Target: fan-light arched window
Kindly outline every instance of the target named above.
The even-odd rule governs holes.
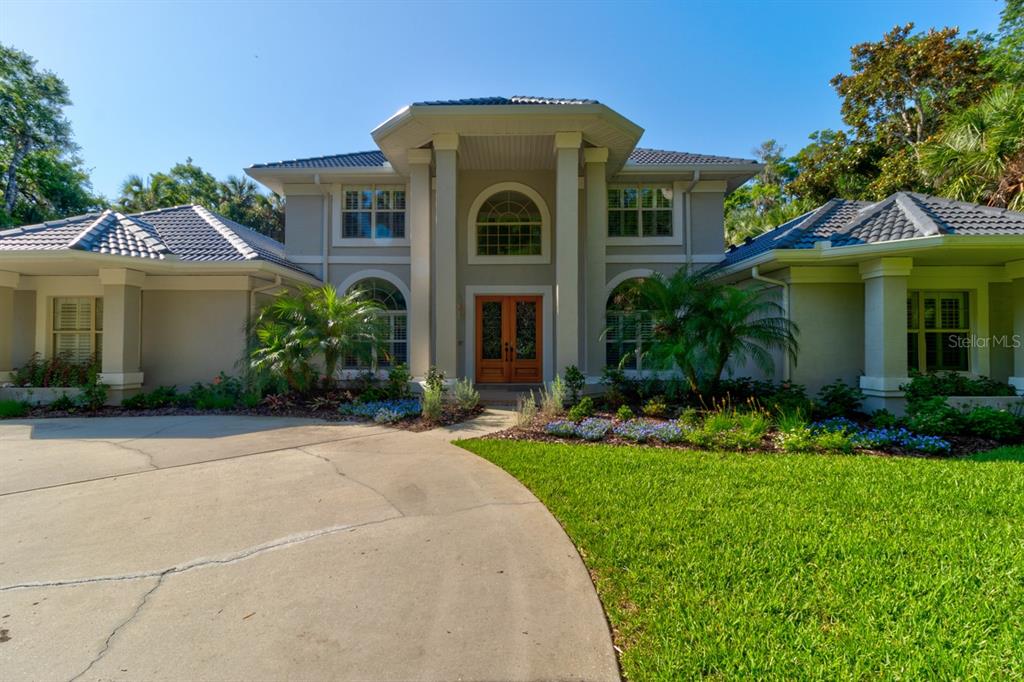
[[[542,254],[543,217],[540,210],[534,201],[521,192],[508,190],[497,192],[484,201],[476,216],[476,256],[538,256]]]
[[[625,281],[616,286],[608,298],[606,305],[606,365],[631,370],[643,370],[641,357],[652,337],[652,317],[649,312],[636,309],[630,297],[637,279]]]
[[[390,357],[377,359],[378,366],[385,367],[406,363],[408,356],[408,317],[406,301],[403,295],[392,283],[380,278],[367,278],[354,283],[346,293],[361,291],[371,300],[381,306],[382,310],[380,314],[386,319],[388,334],[384,344]],[[356,369],[366,368],[367,364],[354,357],[345,357],[345,368]]]

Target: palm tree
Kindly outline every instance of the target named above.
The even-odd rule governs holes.
[[[934,141],[923,146],[922,153],[922,166],[942,195],[950,198],[1024,211],[1024,88],[1006,84],[996,89],[979,103],[953,116]]]
[[[313,387],[317,372],[314,363],[322,360],[325,385],[332,385],[339,366],[344,357],[353,357],[373,363],[382,350],[382,340],[386,335],[384,320],[378,314],[381,307],[358,291],[342,296],[330,284],[317,288],[308,288],[295,295],[281,295],[261,310],[252,322],[250,333],[253,341],[249,356],[250,367],[257,372],[282,378],[294,392],[305,393]]]
[[[715,388],[728,364],[752,362],[767,373],[774,369],[771,351],[782,350],[795,359],[797,348],[797,326],[783,315],[783,309],[771,299],[767,289],[740,289],[713,281],[711,269],[690,273],[681,268],[668,278],[658,273],[637,282],[625,295],[629,300],[626,304],[651,317],[651,343],[643,354],[645,366],[664,369],[673,365],[681,371],[694,392],[706,387]]]

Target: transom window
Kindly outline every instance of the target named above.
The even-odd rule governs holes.
[[[53,352],[55,356],[61,356],[70,362],[79,363],[90,362],[93,358],[100,359],[102,355],[103,299],[90,297],[63,297],[53,299]]]
[[[607,192],[608,198],[608,237],[638,238],[651,237],[673,237],[673,191],[671,187],[663,186],[626,186],[609,188]]]
[[[383,345],[387,352],[387,357],[378,357],[375,350],[373,354],[376,366],[387,367],[406,363],[408,358],[408,327],[406,302],[401,292],[391,282],[378,278],[367,278],[356,283],[349,288],[348,292],[359,291],[365,292],[367,299],[375,302],[382,307],[380,314],[386,321],[387,336]],[[369,364],[353,356],[345,357],[344,368],[365,369]]]
[[[969,371],[969,326],[968,303],[969,297],[967,292],[939,292],[913,291],[908,294],[907,304],[908,352],[908,368],[923,372],[944,370],[953,371]]]
[[[535,203],[526,195],[516,191],[500,191],[486,199],[478,211],[476,221],[476,256],[538,256],[542,254],[542,241],[543,221],[541,212]]]
[[[649,312],[636,309],[631,298],[632,292],[637,280],[627,280],[616,287],[609,296],[606,305],[606,365],[631,370],[642,370],[642,355],[652,338],[652,317]]]
[[[342,239],[404,239],[406,235],[405,217],[406,205],[406,192],[404,186],[368,186],[358,187],[346,186],[343,191],[341,235]]]

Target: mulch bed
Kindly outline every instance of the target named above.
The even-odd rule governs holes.
[[[578,438],[567,438],[553,435],[546,432],[544,427],[550,420],[538,416],[531,423],[521,426],[514,426],[504,430],[488,434],[485,439],[507,440],[580,445],[611,445],[641,447],[651,447],[682,450],[695,450],[717,452],[721,450],[687,443],[667,443],[652,441],[641,443],[621,437],[610,432],[601,441],[589,441]],[[991,450],[1006,444],[994,440],[970,436],[955,436],[944,439],[951,443],[951,452],[947,455],[924,454],[916,451],[899,449],[881,450],[857,449],[854,453],[890,457],[894,456],[933,459],[953,459]],[[763,439],[760,448],[754,452],[783,453],[772,433]],[[593,417],[615,420],[612,414],[595,413]]]
[[[95,410],[80,409],[71,411],[51,410],[44,406],[32,407],[22,419],[61,418],[94,418],[117,417],[233,415],[317,419],[331,422],[350,423],[375,423],[370,419],[342,414],[336,409],[314,409],[299,405],[276,410],[266,406],[225,410],[203,410],[195,408],[173,407],[146,409],[128,409],[117,406],[108,406]],[[378,425],[409,431],[421,432],[470,420],[483,413],[485,407],[479,406],[471,410],[463,410],[452,404],[444,408],[441,419],[435,422],[418,417]]]

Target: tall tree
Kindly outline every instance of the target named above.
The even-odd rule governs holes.
[[[756,177],[733,192],[725,201],[725,227],[727,240],[731,243],[738,243],[749,237],[755,236],[804,212],[809,208],[808,202],[794,199],[789,190],[789,184],[796,175],[796,167],[784,154],[784,148],[773,139],[768,139],[752,152],[764,166]]]
[[[68,90],[63,81],[52,72],[38,69],[34,59],[22,51],[0,44],[0,164],[2,168],[3,202],[0,224],[53,218],[94,208],[97,202],[91,193],[88,177],[76,155],[77,148],[72,139],[70,123],[64,115],[64,108],[71,103]]]
[[[999,82],[1015,84],[1024,83],[1024,0],[1006,0],[998,30],[995,36],[988,36],[991,47],[985,58],[985,62]]]
[[[980,103],[953,116],[936,138],[922,148],[922,164],[925,171],[934,181],[940,194],[961,200],[1024,211],[1024,86],[1005,85],[996,89]]]

